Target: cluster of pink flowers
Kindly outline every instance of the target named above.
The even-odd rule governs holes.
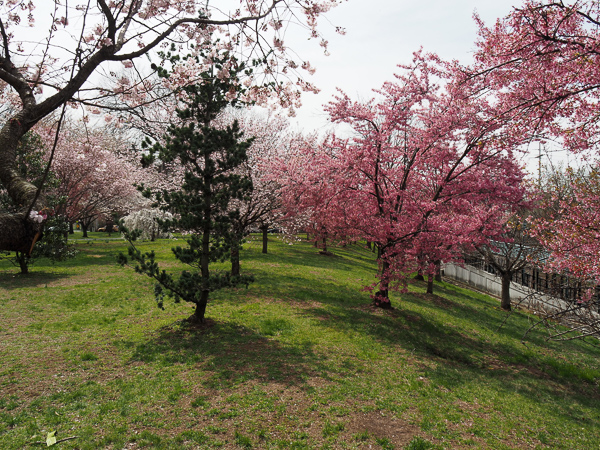
[[[47,219],[47,215],[44,213],[39,212],[34,210],[32,210],[29,215],[30,220],[37,223],[41,223]]]
[[[501,119],[489,120],[494,114],[493,106],[480,97],[471,85],[456,82],[454,65],[444,63],[435,56],[417,53],[412,65],[402,67],[394,82],[386,82],[378,92],[379,97],[365,102],[354,101],[342,93],[326,107],[332,121],[346,124],[353,129],[353,138],[341,138],[330,134],[318,146],[308,142],[298,154],[280,161],[280,178],[284,186],[282,203],[286,206],[288,215],[309,218],[310,230],[320,239],[349,241],[361,239],[374,243],[380,250],[380,289],[387,291],[392,281],[401,281],[414,270],[432,271],[436,260],[460,258],[463,249],[484,242],[501,231],[502,219],[519,205],[524,196],[523,173],[512,150],[518,145],[518,137],[504,130]]]

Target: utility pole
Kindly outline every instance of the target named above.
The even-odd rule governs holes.
[[[538,159],[538,187],[542,188],[541,187],[541,168],[542,148],[542,143],[540,142],[538,142],[538,156],[536,157],[534,157]],[[544,148],[545,150],[545,146],[544,144]]]
[[[542,143],[538,141],[538,186],[542,188]]]

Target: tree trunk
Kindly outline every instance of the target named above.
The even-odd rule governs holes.
[[[372,248],[372,246],[371,241],[367,241],[367,247],[370,251]]]
[[[17,159],[18,145],[21,138],[34,124],[37,120],[32,120],[25,111],[22,111],[7,121],[0,131],[0,182],[6,190],[14,205],[19,206],[19,211],[12,213],[0,213],[0,250],[22,252],[29,255],[35,243],[40,237],[43,224],[32,221],[29,217],[25,217],[28,209],[34,201],[37,191],[37,187],[23,178],[20,174],[16,163]],[[32,211],[42,211],[46,207],[45,198],[40,195],[33,206]],[[28,99],[31,103],[35,103],[33,95]]]
[[[427,289],[426,293],[429,294],[433,294],[434,279],[434,275],[430,274],[428,276],[427,285]]]
[[[240,257],[239,246],[236,242],[234,245],[232,245],[230,256],[231,266],[231,275],[234,276],[239,276],[240,274]]]
[[[420,281],[424,281],[425,279],[423,275],[422,269],[418,269],[418,271],[414,278],[416,280]]]
[[[209,290],[202,291],[202,292],[200,301],[196,305],[193,318],[198,323],[203,323],[205,318],[205,312],[208,300],[209,294]]]
[[[88,236],[88,227],[87,223],[83,222],[81,222],[82,236],[83,238],[87,238]]]
[[[507,311],[511,310],[510,288],[511,276],[512,274],[509,272],[505,272],[501,274],[501,308]]]
[[[436,261],[435,262],[435,281],[442,282],[441,267],[441,262],[442,261],[438,260]]]
[[[19,264],[21,272],[19,273],[24,274],[28,274],[29,272],[28,267],[29,263],[29,259],[27,255],[23,252],[17,251],[16,254],[16,258]]]
[[[212,216],[212,197],[210,188],[205,196],[204,211],[204,223],[202,233],[200,264],[202,282],[201,291],[201,298],[196,308],[195,317],[198,322],[203,322],[205,311],[209,296],[210,290],[209,282],[210,276],[209,266],[210,262],[210,239],[212,230],[211,226]],[[204,158],[205,168],[210,164],[209,155],[205,154]],[[204,178],[204,184],[210,187],[210,181],[205,173]]]
[[[268,228],[267,226],[263,226],[261,227],[262,235],[262,252],[263,254],[267,254],[268,242]]]
[[[71,222],[69,222],[69,229],[68,234],[74,234],[74,224]]]
[[[5,213],[0,215],[0,250],[11,251],[19,251],[29,255],[32,250],[35,243],[41,236],[42,224],[37,223],[30,220],[25,220],[23,217],[26,211],[22,211],[14,214]]]
[[[112,235],[114,223],[112,220],[108,220],[106,226],[106,231],[109,237]]]
[[[387,288],[387,282],[385,288],[383,288],[383,283],[381,283],[382,289],[376,292],[375,297],[373,301],[373,305],[380,308],[385,309],[392,309],[391,302],[389,298],[389,292]]]
[[[373,301],[373,305],[380,308],[385,309],[392,309],[391,302],[389,298],[389,282],[387,278],[390,266],[388,262],[384,261],[382,264],[381,274],[380,289],[375,295]]]

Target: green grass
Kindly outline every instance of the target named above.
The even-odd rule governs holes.
[[[322,256],[306,242],[290,246],[272,236],[268,255],[262,254],[258,235],[244,249],[241,269],[254,275],[257,281],[247,289],[216,292],[206,309],[210,327],[189,328],[183,320],[192,313],[191,305],[166,303],[166,312],[155,307],[152,281],[115,264],[115,254],[126,249],[123,240],[94,239],[78,241],[79,256],[58,266],[38,260],[29,276],[20,276],[8,262],[0,263],[0,449],[27,449],[30,443],[44,440],[47,432],[57,430],[57,438],[78,437],[58,444],[61,449],[134,448],[186,449],[205,448],[305,449],[324,448],[442,449],[469,448],[518,449],[524,448],[595,449],[600,435],[600,351],[590,343],[576,341],[559,344],[545,341],[543,333],[531,334],[525,344],[520,341],[532,318],[518,311],[499,329],[505,316],[495,299],[445,283],[436,284],[436,295],[426,295],[423,282],[412,283],[407,294],[393,294],[393,311],[373,310],[362,287],[373,282],[376,266],[372,253],[358,245],[334,249],[335,256]],[[141,250],[154,249],[169,271],[179,268],[169,249],[178,241],[141,242]]]

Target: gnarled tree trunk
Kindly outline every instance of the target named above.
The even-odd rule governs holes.
[[[0,250],[20,252],[29,255],[35,243],[41,236],[42,225],[25,216],[33,203],[37,192],[37,187],[23,178],[17,169],[17,152],[19,140],[30,128],[26,123],[25,113],[21,113],[8,120],[0,131],[0,181],[18,209],[16,212],[0,212]],[[40,196],[33,207],[33,211],[39,211],[45,208],[44,198]]]
[[[29,209],[36,212],[44,211],[47,206],[46,199],[41,195],[36,199],[38,188],[20,175],[16,165],[19,140],[43,118],[47,116],[71,99],[101,63],[108,59],[121,49],[120,45],[114,45],[104,46],[88,58],[66,84],[55,93],[38,104],[35,98],[34,89],[17,66],[13,64],[7,54],[0,55],[0,77],[11,86],[18,95],[22,105],[20,110],[5,122],[0,131],[0,181],[19,210],[15,213],[0,212],[0,250],[25,252],[29,255],[33,246],[41,234],[42,224],[27,217]]]
[[[15,252],[21,252],[27,255],[31,253],[34,245],[41,237],[42,225],[24,218],[26,210],[24,209],[16,213],[0,213],[0,250]]]

